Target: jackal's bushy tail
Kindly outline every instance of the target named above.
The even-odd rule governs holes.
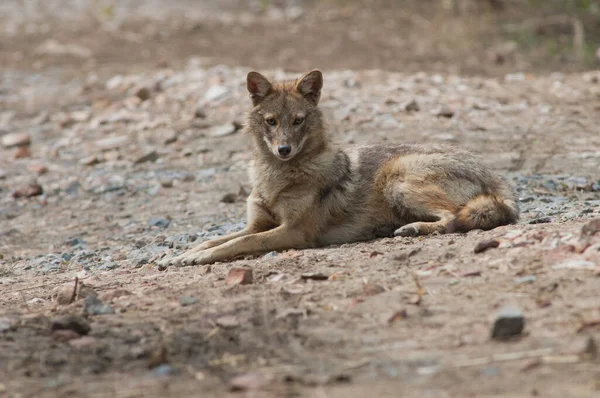
[[[458,211],[454,220],[447,227],[447,232],[464,232],[475,229],[489,230],[500,226],[515,223],[519,217],[519,207],[514,199],[503,196],[488,194],[482,194],[472,199],[463,207]]]

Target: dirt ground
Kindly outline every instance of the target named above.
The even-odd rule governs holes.
[[[35,2],[5,1],[0,6],[0,143],[0,397],[150,397],[154,396],[343,397],[598,397],[600,386],[600,73],[560,57],[548,59],[544,68],[535,54],[506,53],[495,32],[453,45],[446,36],[466,34],[458,19],[443,25],[402,8],[367,8],[359,2],[265,2],[123,1],[117,4],[82,0]],[[316,67],[323,69],[325,82],[321,103],[334,138],[343,145],[365,142],[452,142],[471,149],[517,189],[523,216],[519,224],[491,230],[417,238],[391,238],[317,249],[262,254],[208,266],[159,269],[154,261],[165,253],[180,252],[205,239],[243,228],[251,141],[238,130],[249,104],[244,75],[253,68],[279,79]],[[508,310],[526,323],[523,332],[506,341],[491,338],[498,313]],[[231,283],[228,272],[239,267],[253,270],[251,284]],[[471,28],[480,31],[491,19],[485,15]],[[476,251],[487,240],[497,247]]]

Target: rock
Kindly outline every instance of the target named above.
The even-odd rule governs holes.
[[[70,315],[64,315],[53,319],[51,322],[51,328],[53,331],[60,330],[70,330],[75,332],[81,335],[86,335],[91,331],[91,327],[88,321],[84,318],[80,316]]]
[[[209,88],[205,93],[204,98],[205,101],[215,101],[215,100],[223,98],[228,92],[228,91],[227,87],[220,85],[214,85]]]
[[[272,258],[274,258],[280,255],[279,254],[277,251],[272,251],[263,255],[262,258],[267,259]]]
[[[418,103],[414,99],[408,102],[403,105],[403,109],[408,112],[418,112],[420,109],[420,107]]]
[[[312,280],[321,281],[328,280],[329,278],[329,276],[321,273],[305,273],[301,275],[301,279],[304,280]]]
[[[142,101],[146,101],[147,100],[151,97],[151,93],[149,89],[146,87],[140,87],[135,91],[135,95]]]
[[[592,236],[600,232],[600,219],[594,219],[585,224],[582,228],[581,233],[584,236]]]
[[[220,202],[225,203],[231,204],[236,202],[237,198],[237,194],[235,193],[227,193],[221,198]]]
[[[216,319],[215,323],[219,326],[226,329],[231,328],[235,328],[239,326],[240,326],[240,322],[238,318],[234,316],[228,315],[227,316],[223,316]]]
[[[149,162],[154,162],[159,159],[159,155],[157,151],[156,150],[152,150],[137,158],[134,162],[135,164],[139,164]]]
[[[198,298],[189,296],[182,296],[179,301],[180,301],[181,306],[188,306],[193,305],[199,303],[200,300]]]
[[[368,296],[372,296],[385,292],[385,289],[381,286],[376,284],[370,283],[366,283],[364,284],[363,284],[362,288],[364,295]]]
[[[86,157],[79,160],[79,163],[86,166],[91,166],[100,162],[97,156],[93,155],[90,156]]]
[[[3,136],[1,140],[3,147],[8,148],[27,146],[31,145],[31,138],[29,134],[25,133],[10,133]]]
[[[455,112],[450,108],[446,106],[443,106],[433,111],[433,114],[438,117],[451,118],[454,116]]]
[[[491,337],[497,340],[507,340],[520,335],[523,331],[525,324],[524,316],[519,308],[511,306],[504,306],[499,312],[494,323],[492,330]]]
[[[208,134],[213,137],[222,137],[234,134],[238,129],[233,123],[229,123],[231,124],[226,124],[213,127]]]
[[[235,377],[230,380],[229,384],[232,391],[254,391],[259,390],[266,386],[270,382],[271,378],[264,374],[256,372],[253,372],[240,375]]]
[[[201,119],[205,119],[206,118],[206,114],[203,104],[198,103],[196,107],[194,113],[194,117]]]
[[[238,285],[253,284],[253,276],[252,269],[248,268],[233,268],[229,270],[225,283],[228,285]]]
[[[86,298],[91,296],[96,297],[97,295],[96,291],[92,288],[88,286],[85,286],[83,282],[79,280],[77,287],[77,289],[73,297],[74,289],[74,283],[68,283],[64,284],[56,289],[53,295],[56,302],[60,305],[67,305],[75,301]]]
[[[54,39],[49,39],[36,48],[35,53],[37,54],[51,56],[70,56],[80,58],[88,58],[92,56],[92,51],[89,49],[78,45],[70,44],[65,44],[61,43]]]
[[[5,170],[1,169],[0,170],[0,180],[1,180],[6,178],[8,173]]]
[[[552,221],[551,217],[541,217],[533,220],[529,221],[529,224],[538,224],[549,223]]]
[[[491,248],[495,248],[499,247],[500,243],[499,241],[495,240],[485,240],[485,241],[478,242],[474,249],[474,253],[481,253]]]
[[[21,146],[17,148],[14,154],[14,159],[19,159],[30,158],[31,156],[31,152],[28,146]]]
[[[78,338],[69,341],[69,345],[77,349],[81,349],[89,346],[94,344],[98,341],[96,338],[89,336],[83,336]]]
[[[526,276],[514,279],[513,283],[516,285],[527,284],[528,284],[532,283],[536,281],[536,276],[532,275],[528,275]]]
[[[118,136],[112,136],[106,137],[95,142],[96,147],[104,151],[107,151],[117,149],[126,144],[130,139],[126,136],[120,135]]]
[[[89,296],[85,298],[85,312],[91,315],[99,315],[114,314],[115,312],[114,308],[101,302],[97,297],[93,296]]]
[[[0,318],[0,333],[11,330],[15,327],[16,322],[12,319],[4,317]]]
[[[170,224],[170,220],[169,220],[165,218],[152,218],[148,221],[148,225],[151,229],[152,227],[159,228],[167,228]]]
[[[179,369],[168,364],[162,364],[155,367],[152,371],[153,375],[159,377],[176,375],[180,373]]]
[[[42,175],[48,172],[48,168],[46,166],[38,164],[33,164],[28,166],[28,170],[39,175]]]
[[[596,270],[596,264],[590,261],[577,259],[570,259],[558,264],[552,266],[553,269],[563,269],[584,270]]]
[[[12,195],[14,199],[21,198],[27,198],[35,196],[43,195],[43,190],[42,186],[36,183],[31,184],[27,185],[18,189],[14,191]]]
[[[53,337],[55,341],[62,342],[66,342],[80,337],[82,336],[78,333],[72,330],[55,330],[53,333]]]

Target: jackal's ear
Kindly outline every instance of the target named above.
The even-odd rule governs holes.
[[[313,70],[302,77],[298,82],[296,86],[296,90],[306,98],[311,103],[316,106],[319,102],[321,91],[323,84],[323,78],[322,73],[318,70]]]
[[[257,72],[252,71],[247,74],[247,87],[252,101],[255,106],[259,104],[270,93],[272,89],[272,85],[264,76]]]

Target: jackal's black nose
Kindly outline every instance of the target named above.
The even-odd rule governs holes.
[[[289,156],[292,150],[291,146],[287,145],[280,145],[278,148],[278,152],[280,156],[285,157]]]

